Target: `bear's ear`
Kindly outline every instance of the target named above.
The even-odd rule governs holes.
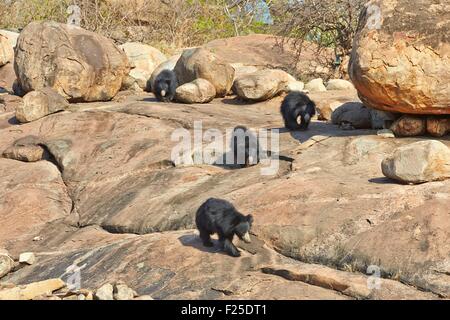
[[[246,216],[247,220],[248,223],[252,224],[254,220],[253,216],[250,214]]]

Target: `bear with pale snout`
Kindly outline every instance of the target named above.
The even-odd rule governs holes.
[[[213,246],[210,235],[217,233],[223,250],[233,257],[238,257],[241,255],[239,251],[232,242],[235,234],[242,240],[248,243],[251,241],[249,233],[253,222],[253,218],[252,215],[243,215],[229,202],[225,200],[213,198],[211,198],[201,205],[197,211],[195,221],[200,234],[200,238],[202,239],[204,246],[209,247]]]

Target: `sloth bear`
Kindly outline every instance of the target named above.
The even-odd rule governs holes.
[[[316,113],[316,106],[314,102],[305,94],[301,92],[297,92],[293,91],[287,95],[282,103],[281,108],[281,112],[286,128],[290,130],[305,130],[307,129],[311,119]],[[297,120],[300,115],[301,119],[300,125]]]
[[[229,202],[225,200],[213,198],[210,198],[200,206],[196,213],[196,224],[203,242],[204,246],[209,247],[213,246],[210,236],[215,233],[219,235],[219,240],[224,251],[234,257],[238,257],[241,255],[239,251],[232,242],[235,234],[242,240],[250,244],[250,239],[249,232],[251,228],[253,220],[252,214],[245,216],[236,210],[234,206]]]
[[[260,154],[258,138],[248,129],[244,126],[236,126],[233,130],[231,141],[231,148],[233,151],[233,165],[239,165],[242,167],[248,167],[251,165],[257,164],[259,162]],[[242,155],[245,157],[242,159]],[[241,158],[238,156],[241,155]]]
[[[166,69],[161,71],[155,78],[153,88],[153,92],[158,100],[164,102],[170,102],[174,100],[176,91],[178,85],[176,76],[175,72],[171,70]]]

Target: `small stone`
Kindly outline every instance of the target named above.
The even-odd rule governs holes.
[[[112,284],[106,283],[108,284],[105,284],[98,289],[97,290],[94,297],[97,300],[114,300],[113,291],[114,289]]]
[[[35,263],[36,259],[35,254],[31,252],[28,252],[20,254],[19,258],[19,262],[21,263],[25,263],[29,265],[31,265]]]
[[[137,297],[137,293],[126,285],[127,284],[121,283],[117,283],[114,287],[114,299],[117,300],[132,300],[136,295]]]
[[[377,135],[384,138],[395,138],[395,136],[393,132],[391,130],[387,129],[382,129],[384,130],[379,130],[377,131]]]
[[[33,238],[33,241],[42,241],[43,239],[43,237],[41,236],[37,236]]]

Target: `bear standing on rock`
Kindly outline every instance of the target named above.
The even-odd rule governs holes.
[[[251,241],[249,233],[253,220],[252,214],[245,216],[235,209],[233,205],[227,201],[222,199],[210,198],[200,206],[196,213],[196,224],[203,242],[204,246],[209,247],[213,246],[210,236],[215,233],[219,235],[219,240],[225,252],[234,257],[238,257],[241,255],[239,251],[232,242],[235,234],[242,240],[248,243]]]
[[[306,130],[308,127],[312,117],[316,114],[316,106],[314,102],[305,94],[301,92],[293,91],[287,95],[282,103],[281,108],[281,112],[286,128],[290,130]],[[299,125],[298,121],[298,117],[301,117],[301,121]]]
[[[164,69],[155,79],[153,88],[153,92],[158,100],[164,102],[170,102],[174,100],[178,84],[176,74],[172,70]]]

